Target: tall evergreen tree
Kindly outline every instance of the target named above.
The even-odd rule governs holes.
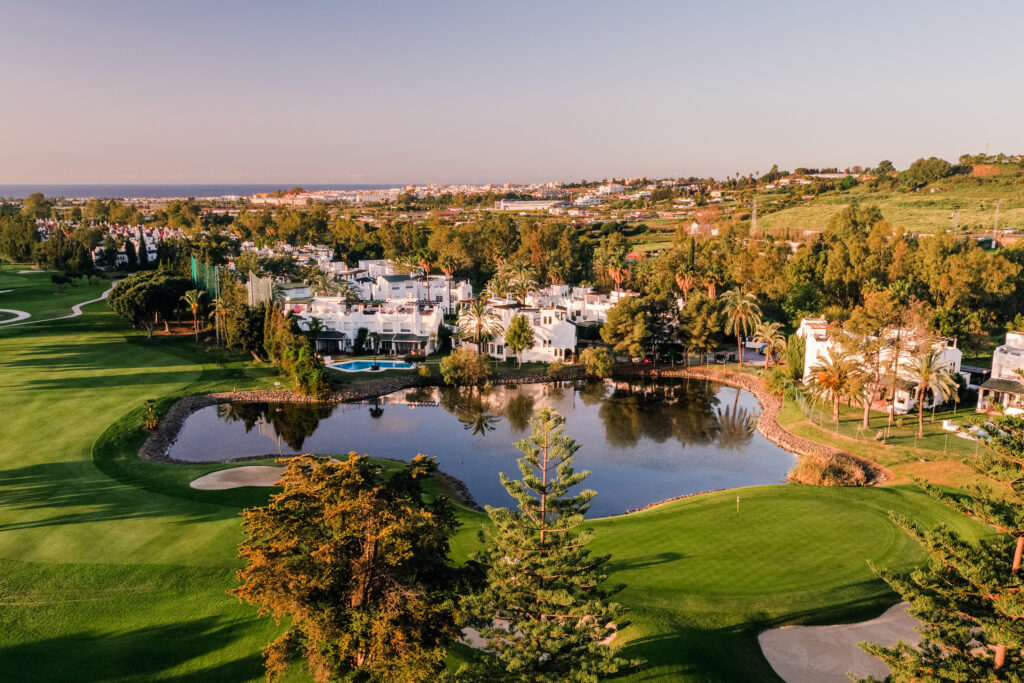
[[[896,514],[892,518],[923,547],[930,558],[926,566],[907,576],[881,575],[910,605],[909,612],[922,621],[922,639],[916,648],[902,641],[891,648],[861,643],[862,649],[883,659],[892,671],[889,681],[898,682],[923,681],[1024,682],[1024,579],[1020,571],[1024,541],[1024,417],[1005,417],[995,419],[999,432],[987,442],[991,450],[968,461],[979,473],[1000,484],[997,490],[976,486],[969,496],[955,496],[933,486],[921,484],[929,494],[957,510],[991,526],[996,532],[975,545],[944,528],[928,529]]]
[[[269,504],[243,511],[245,538],[238,551],[247,564],[237,572],[240,585],[230,592],[284,623],[283,632],[264,649],[268,679],[283,673],[296,660],[305,659],[315,680],[435,682],[443,671],[446,648],[457,636],[453,611],[449,602],[454,574],[447,564],[450,538],[458,525],[451,505],[444,496],[425,504],[422,483],[436,474],[437,462],[421,454],[389,477],[367,458],[352,453],[341,463],[305,454],[289,460],[280,480],[282,491],[272,496]]]
[[[582,527],[594,490],[585,490],[571,496],[569,490],[589,477],[589,472],[574,472],[572,462],[579,445],[563,433],[564,418],[545,407],[531,421],[532,435],[515,445],[524,455],[518,460],[523,479],[511,480],[502,472],[501,483],[518,504],[518,510],[487,508],[491,523],[486,531],[487,548],[475,557],[487,570],[486,586],[466,602],[486,643],[480,654],[480,666],[490,680],[569,681],[596,681],[633,663],[618,657],[606,642],[615,632],[614,620],[622,614],[618,605],[606,601],[616,590],[604,586],[609,556],[593,556],[586,547],[594,535]]]

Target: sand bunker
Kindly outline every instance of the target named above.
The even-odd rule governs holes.
[[[192,488],[202,490],[220,490],[251,486],[258,486],[265,487],[274,486],[283,473],[285,467],[269,466],[243,466],[211,472],[190,482]]]
[[[860,677],[873,676],[882,681],[889,673],[887,666],[880,660],[865,653],[857,647],[857,643],[865,641],[890,646],[901,640],[916,644],[921,636],[914,630],[919,624],[918,620],[905,612],[908,603],[900,603],[890,608],[876,619],[848,625],[818,626],[792,626],[773,629],[760,634],[758,639],[764,655],[778,675],[788,683],[849,683],[848,671]]]

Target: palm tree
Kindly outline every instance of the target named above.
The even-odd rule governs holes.
[[[838,352],[835,357],[821,356],[810,369],[810,373],[806,385],[807,392],[815,402],[831,402],[833,407],[833,421],[838,424],[840,400],[851,396],[857,370],[856,364],[846,353]]]
[[[192,313],[194,326],[195,342],[198,343],[198,317],[201,306],[203,296],[205,296],[205,291],[193,289],[187,291],[181,298],[188,306]]]
[[[511,292],[518,302],[525,303],[526,294],[536,289],[539,285],[534,269],[527,262],[518,261],[505,264],[499,271],[499,275],[507,281]]]
[[[688,300],[688,294],[696,285],[696,277],[692,272],[686,271],[679,271],[675,276],[676,283],[683,295],[683,305],[685,306]]]
[[[221,298],[216,298],[211,301],[212,308],[208,316],[214,319],[215,325],[215,337],[217,345],[220,345],[221,333],[221,325],[225,322],[228,311]]]
[[[781,323],[773,322],[762,322],[756,326],[754,333],[754,337],[757,342],[765,345],[766,367],[770,367],[775,357],[776,352],[781,353],[785,348],[786,342]]]
[[[361,300],[360,294],[354,285],[350,282],[346,280],[341,280],[343,281],[333,283],[335,295],[343,298],[346,302],[350,303],[357,302]]]
[[[451,288],[452,276],[463,264],[463,260],[451,254],[446,254],[439,259],[438,266],[447,279],[448,297],[447,297],[449,313],[453,312],[454,308],[451,301]]]
[[[337,291],[337,285],[327,273],[318,268],[311,274],[310,281],[310,292],[314,297],[319,295],[330,296]]]
[[[416,262],[422,271],[426,281],[426,296],[428,301],[430,301],[430,270],[437,260],[437,253],[429,248],[419,249],[415,256]]]
[[[489,307],[485,299],[477,298],[460,311],[457,321],[457,333],[460,338],[471,340],[477,344],[478,353],[482,355],[484,342],[488,341],[492,336],[501,332],[502,328],[500,317]]]
[[[718,443],[725,448],[732,450],[739,450],[750,442],[756,429],[757,423],[757,418],[751,414],[748,408],[734,406],[718,411]]]
[[[315,339],[318,334],[324,330],[324,322],[321,318],[313,316],[307,321],[307,334],[310,339]]]
[[[740,367],[743,366],[742,346],[741,337],[750,334],[761,321],[761,310],[754,295],[748,292],[744,293],[737,287],[723,295],[723,309],[726,315],[726,332],[736,335]]]
[[[948,364],[943,361],[938,351],[929,344],[921,354],[903,364],[903,368],[918,385],[918,413],[919,423],[918,438],[923,437],[923,406],[926,393],[930,391],[932,395],[934,404],[940,395],[945,402],[953,392],[959,390],[954,374],[948,368]]]

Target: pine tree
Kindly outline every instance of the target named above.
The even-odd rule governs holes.
[[[458,524],[451,504],[442,496],[429,503],[424,502],[422,483],[435,475],[438,464],[422,454],[389,476],[366,457],[352,453],[342,462],[306,455],[289,459],[280,481],[282,488],[265,506],[247,509],[242,513],[245,538],[238,551],[247,564],[236,573],[241,584],[230,593],[258,607],[260,615],[272,615],[284,629],[264,650],[268,680],[284,673],[293,663],[303,658],[316,681],[336,680],[415,683],[436,681],[442,673],[447,646],[458,636],[450,598],[455,576],[447,563],[450,539]]]
[[[596,681],[635,663],[619,658],[605,641],[615,634],[615,620],[622,614],[618,605],[606,601],[617,590],[604,587],[609,556],[592,556],[586,547],[593,537],[592,531],[580,528],[595,492],[589,489],[570,496],[569,491],[589,477],[589,472],[575,472],[571,466],[578,444],[563,433],[564,418],[545,407],[531,421],[532,435],[515,445],[524,455],[518,460],[523,479],[511,480],[502,472],[501,483],[518,504],[518,510],[487,508],[491,523],[485,533],[486,549],[475,557],[487,570],[486,586],[466,603],[486,644],[480,654],[481,673],[491,680],[568,681]]]
[[[926,566],[907,576],[881,575],[910,605],[909,612],[923,622],[922,639],[916,648],[902,642],[891,648],[861,643],[862,649],[881,658],[892,669],[891,682],[927,681],[1024,681],[1024,581],[1019,570],[1024,549],[1024,417],[997,418],[998,433],[987,441],[991,450],[969,462],[979,473],[1002,485],[995,490],[977,486],[966,496],[955,496],[927,484],[919,484],[931,495],[955,509],[992,527],[996,533],[974,544],[943,527],[928,530],[897,514],[892,518],[924,548],[930,558]]]

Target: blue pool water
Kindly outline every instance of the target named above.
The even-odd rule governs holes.
[[[375,371],[379,371],[395,369],[411,369],[415,366],[411,363],[400,361],[380,360],[375,363],[372,361],[347,361],[336,363],[332,363],[328,367],[347,372]],[[377,370],[370,369],[375,365],[377,366]]]

